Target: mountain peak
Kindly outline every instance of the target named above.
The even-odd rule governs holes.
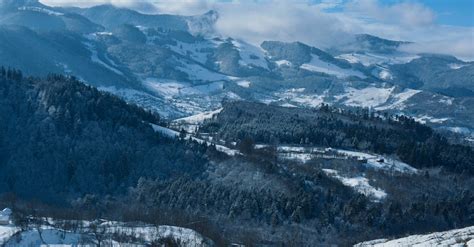
[[[214,32],[214,26],[217,21],[219,17],[219,16],[218,12],[214,10],[210,10],[202,15],[194,16],[188,18],[188,27],[190,32],[195,35],[197,34],[202,35],[212,35]]]
[[[214,10],[210,10],[204,14],[202,15],[204,16],[211,19],[215,21],[217,21],[218,17],[219,19],[219,15],[218,11]]]

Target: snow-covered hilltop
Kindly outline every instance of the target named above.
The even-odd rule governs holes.
[[[474,226],[470,227],[442,232],[437,232],[429,234],[423,235],[414,235],[403,238],[391,240],[387,239],[382,239],[374,240],[357,244],[356,247],[365,247],[372,246],[376,247],[415,246],[419,247],[426,246],[439,246],[474,247]]]
[[[141,223],[127,223],[121,222],[100,220],[90,221],[66,220],[56,220],[49,218],[45,218],[39,219],[29,218],[30,224],[21,225],[15,224],[12,220],[0,222],[0,246],[98,246],[102,245],[109,246],[168,246],[174,244],[191,247],[200,246],[213,246],[212,242],[198,233],[190,229],[172,226],[161,225],[157,226]]]

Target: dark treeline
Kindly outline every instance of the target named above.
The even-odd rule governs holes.
[[[154,179],[159,177],[166,178],[177,174],[199,172],[204,170],[206,146],[167,138],[153,131],[149,123],[160,124],[159,116],[133,105],[128,104],[114,96],[100,92],[96,89],[85,85],[72,78],[59,75],[51,75],[44,79],[38,78],[23,78],[20,71],[1,68],[0,70],[0,189],[2,193],[13,191],[21,195],[37,198],[63,201],[72,196],[80,196],[86,193],[98,194],[124,192],[129,186],[136,185],[136,181],[141,177]]]
[[[443,137],[435,132],[428,126],[418,123],[414,119],[404,116],[379,116],[366,110],[354,111],[345,111],[324,105],[319,109],[301,109],[280,107],[248,102],[232,102],[225,104],[224,110],[215,118],[209,121],[201,128],[200,132],[211,133],[219,138],[229,141],[241,141],[247,138],[252,138],[255,143],[317,145],[329,147],[361,150],[384,154],[396,154],[403,161],[417,168],[440,166],[454,172],[474,174],[474,152],[471,147],[451,144]]]

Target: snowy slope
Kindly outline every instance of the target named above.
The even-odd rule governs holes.
[[[382,247],[399,247],[397,246],[406,247],[410,246],[417,247],[446,246],[470,247],[474,247],[474,226],[465,228],[453,230],[442,232],[437,232],[429,234],[423,235],[416,235],[410,236],[403,238],[391,240],[385,239],[374,240],[357,244],[354,246],[361,247],[367,246]]]
[[[312,60],[308,63],[306,63],[300,66],[300,68],[311,71],[316,72],[324,73],[326,74],[333,75],[339,78],[345,78],[351,76],[356,76],[361,78],[365,78],[366,76],[362,73],[358,71],[351,69],[347,69],[341,68],[338,66],[334,64],[321,60],[318,56],[314,55],[312,55]]]
[[[331,148],[292,146],[278,146],[278,152],[280,157],[286,159],[292,159],[304,163],[314,158],[337,159],[352,159],[361,161],[363,165],[369,168],[385,171],[392,171],[404,173],[416,173],[417,169],[399,160],[382,155],[362,152]]]
[[[366,178],[361,176],[355,177],[346,177],[339,175],[338,171],[331,169],[322,169],[326,174],[339,180],[346,186],[351,187],[359,193],[371,198],[375,201],[379,201],[383,199],[387,196],[386,192],[379,188],[374,187],[369,184],[369,180]]]
[[[97,246],[100,240],[100,245],[111,246],[149,246],[155,242],[165,238],[171,238],[180,242],[180,246],[212,246],[212,242],[196,232],[190,229],[172,226],[154,226],[141,223],[127,223],[111,221],[97,221],[93,222],[87,221],[68,221],[69,224],[75,224],[79,226],[74,230],[69,230],[61,229],[52,219],[48,219],[47,223],[45,222],[41,225],[35,226],[31,226],[24,231],[14,225],[0,226],[0,245],[9,247],[12,246]]]
[[[343,59],[351,63],[360,63],[364,65],[364,66],[368,66],[377,64],[381,65],[394,64],[401,64],[408,63],[413,60],[420,57],[417,55],[407,54],[403,53],[389,54],[362,53],[361,53],[345,53],[347,54],[342,54],[336,57],[337,58]]]
[[[201,144],[205,143],[208,145],[215,145],[217,151],[224,153],[230,156],[234,156],[241,153],[238,150],[232,149],[222,145],[216,144],[211,141],[205,140],[195,137],[194,136],[190,134],[186,134],[186,135],[185,139],[195,141]],[[158,132],[166,136],[171,138],[175,138],[179,137],[180,132],[171,129],[153,124],[151,124],[152,127],[155,132]]]
[[[240,40],[238,41],[233,39],[232,43],[237,49],[239,51],[240,57],[239,64],[243,66],[254,66],[263,68],[268,70],[268,66],[267,61],[265,57],[264,51],[260,48],[252,45]]]

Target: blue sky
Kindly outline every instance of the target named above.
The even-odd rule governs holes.
[[[421,2],[428,6],[436,12],[437,16],[437,23],[445,25],[471,26],[474,26],[474,0],[426,0]]]
[[[469,26],[474,26],[474,0],[412,0],[408,1],[404,0],[380,0],[379,2],[380,4],[389,5],[399,4],[405,2],[414,3],[418,3],[424,5],[432,10],[436,14],[435,22],[441,25]],[[341,11],[344,9],[340,6],[329,11]],[[317,4],[325,1],[323,0],[313,0],[312,2]],[[343,0],[342,4],[349,2],[349,0]]]

